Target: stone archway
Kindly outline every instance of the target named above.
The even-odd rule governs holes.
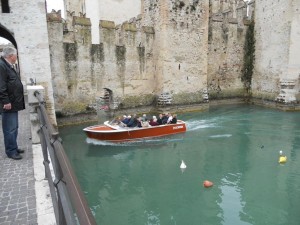
[[[7,29],[0,23],[0,37],[2,37],[6,39],[12,43],[13,45],[17,50],[18,52],[17,44],[12,32],[11,32]],[[20,75],[19,60],[19,56],[15,65],[15,69],[19,72]]]
[[[5,27],[0,23],[0,37],[2,37],[6,39],[12,43],[17,50],[17,45],[16,41],[12,32],[11,32]]]

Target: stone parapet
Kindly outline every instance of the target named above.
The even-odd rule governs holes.
[[[60,10],[56,12],[56,11],[53,10],[51,13],[47,13],[46,18],[47,18],[47,22],[54,22],[61,23],[62,21],[61,12]]]
[[[100,20],[99,25],[100,28],[109,29],[115,29],[116,27],[116,26],[114,21]]]
[[[73,19],[73,23],[72,21],[73,26],[77,25],[84,26],[91,26],[91,22],[89,18],[81,17],[74,16]]]
[[[126,22],[122,24],[122,27],[124,31],[137,32],[137,27],[135,23],[130,23]]]
[[[152,27],[146,26],[142,26],[142,30],[146,33],[150,34],[154,34],[155,32],[154,28]]]

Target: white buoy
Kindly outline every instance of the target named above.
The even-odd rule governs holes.
[[[181,169],[185,169],[187,167],[183,160],[182,161],[180,167]]]
[[[279,152],[280,157],[281,156],[283,155],[283,151],[281,149]]]

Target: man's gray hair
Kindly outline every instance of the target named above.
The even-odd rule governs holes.
[[[2,52],[2,54],[3,58],[7,58],[13,55],[16,55],[17,54],[17,50],[13,47],[5,47]]]

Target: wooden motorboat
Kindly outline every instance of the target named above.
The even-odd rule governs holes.
[[[168,124],[155,126],[143,127],[136,127],[132,128],[128,127],[123,127],[119,125],[115,124],[110,124],[108,120],[102,125],[89,126],[89,127],[83,129],[85,132],[88,138],[104,141],[116,142],[133,141],[139,139],[158,137],[186,132],[186,125],[184,121],[178,120],[176,124]]]

